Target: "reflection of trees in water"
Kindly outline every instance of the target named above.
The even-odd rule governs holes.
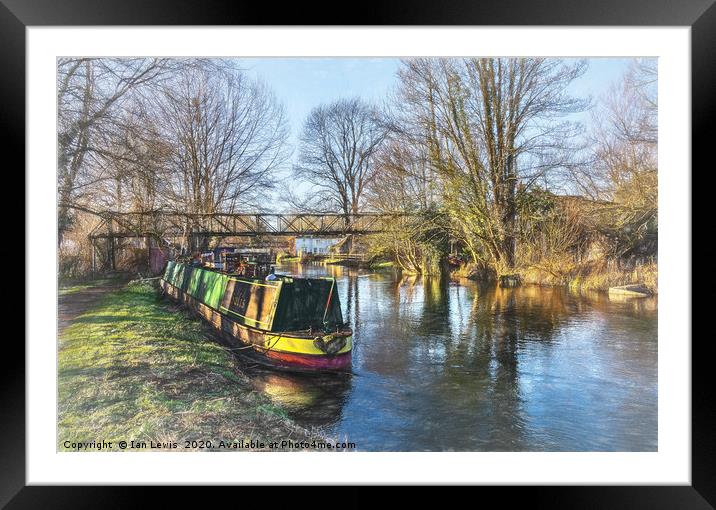
[[[440,352],[442,356],[434,356],[429,363],[419,363],[428,373],[423,374],[430,387],[420,398],[420,405],[414,407],[416,414],[413,418],[416,440],[435,441],[435,435],[440,433],[438,417],[442,420],[448,415],[456,428],[467,431],[466,437],[447,439],[443,447],[450,449],[480,449],[481,444],[492,450],[513,450],[523,448],[527,441],[523,435],[525,420],[520,392],[518,358],[521,341],[536,341],[548,345],[573,311],[560,292],[534,292],[528,289],[508,289],[453,286],[451,293],[449,282],[423,278],[421,317],[414,323],[414,336],[405,349],[414,353],[405,358],[414,364],[417,350],[422,355],[426,352]],[[466,320],[462,312],[465,306],[471,306]],[[415,288],[410,288],[416,298],[419,294]]]
[[[441,375],[444,385],[463,397],[454,403],[456,407],[470,408],[474,422],[472,429],[474,443],[489,445],[490,449],[514,449],[529,448],[530,441],[525,435],[528,418],[525,403],[524,387],[519,368],[520,352],[527,347],[550,350],[556,347],[555,340],[574,318],[605,310],[609,303],[596,303],[571,295],[563,289],[534,287],[528,286],[510,289],[474,286],[470,288],[472,300],[468,325],[460,330],[460,341],[455,349],[449,351],[444,364],[445,369]]]
[[[416,313],[416,319],[413,324],[417,335],[432,335],[437,334],[451,336],[451,322],[447,320],[450,314],[449,279],[438,277],[416,276],[402,277],[396,288],[398,298],[406,304],[415,305],[413,309]],[[401,290],[403,295],[401,300]]]
[[[498,295],[495,289],[473,289],[471,308],[467,323],[459,332],[458,339],[448,351],[441,376],[441,385],[449,389],[453,396],[456,418],[465,421],[464,429],[469,431],[465,439],[468,444],[462,449],[480,449],[480,445],[488,445],[490,450],[508,450],[519,449],[523,441],[522,435],[521,402],[519,392],[517,353],[519,336],[515,324],[516,309],[514,296],[508,294]]]
[[[369,309],[358,336],[364,341],[372,343],[370,348],[361,349],[360,355],[362,368],[371,372],[388,375],[404,374],[416,367],[421,366],[435,346],[429,342],[438,338],[440,343],[452,336],[451,323],[445,319],[449,312],[448,281],[444,280],[417,276],[404,276],[395,280],[383,281],[369,288],[369,295],[363,297],[370,301],[363,304]],[[431,340],[426,343],[426,338]]]
[[[342,410],[351,387],[351,374],[303,374],[277,371],[260,367],[255,367],[247,371],[253,387],[266,395],[277,405],[284,409],[294,419],[304,426],[322,426],[336,423],[341,417]]]
[[[267,394],[302,424],[337,426],[366,441],[379,436],[381,444],[404,445],[405,449],[459,450],[515,450],[535,448],[535,420],[539,421],[546,405],[549,419],[561,419],[555,398],[570,397],[562,388],[532,386],[549,379],[552,368],[540,364],[540,360],[563,359],[552,365],[558,378],[571,376],[559,350],[564,342],[590,341],[584,327],[607,328],[599,334],[599,345],[610,344],[591,360],[598,362],[600,379],[638,381],[654,372],[656,323],[644,314],[652,306],[647,301],[616,303],[603,293],[591,299],[556,288],[527,286],[513,289],[460,285],[438,278],[414,277],[392,278],[387,275],[362,276],[338,267],[339,290],[346,319],[354,329],[354,378],[312,377],[272,372],[254,378],[256,387]],[[631,331],[643,331],[633,339]],[[626,395],[624,403],[634,402]],[[618,338],[628,338],[626,345]]]
[[[349,276],[342,281],[346,286],[346,314],[344,320],[353,327],[354,339],[360,336],[361,323],[360,320],[360,299],[359,280],[357,276]]]
[[[568,303],[564,298],[564,293],[561,289],[530,287],[523,287],[514,289],[490,288],[483,291],[479,300],[484,304],[484,308],[478,308],[477,313],[473,315],[474,322],[484,328],[498,328],[497,334],[502,337],[547,343],[553,340],[555,333],[580,306],[577,302]]]
[[[573,312],[573,305],[565,301],[563,292],[555,289],[533,288],[526,287],[509,289],[482,286],[475,289],[469,324],[463,336],[470,347],[463,352],[469,357],[462,360],[466,366],[485,370],[495,382],[500,383],[511,394],[517,396],[518,389],[518,353],[522,342],[537,341],[545,345],[549,345]]]
[[[603,297],[600,301],[602,310],[610,307],[612,310],[616,308],[629,316],[641,318],[652,315],[656,316],[658,309],[658,298],[655,296],[646,298],[625,296],[611,294]]]

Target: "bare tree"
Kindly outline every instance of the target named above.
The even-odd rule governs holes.
[[[366,195],[368,208],[389,215],[383,219],[385,232],[369,236],[369,253],[373,256],[392,259],[404,271],[409,273],[438,274],[445,269],[444,265],[449,249],[449,218],[441,208],[439,183],[428,163],[428,156],[424,147],[419,144],[408,143],[393,135],[379,150],[375,159],[377,178],[370,182]]]
[[[112,211],[147,212],[168,206],[167,194],[172,173],[171,160],[172,148],[170,142],[163,137],[154,111],[147,109],[145,102],[136,101],[122,113],[118,124],[118,128],[111,138],[105,151],[106,171],[107,178],[97,185],[98,192],[94,203]]]
[[[72,222],[72,207],[88,196],[94,185],[106,177],[102,172],[104,165],[103,159],[108,133],[116,129],[115,123],[126,101],[133,92],[157,80],[168,68],[169,60],[144,58],[60,58],[57,63],[58,73],[57,99],[58,109],[58,181],[59,221],[58,227],[59,243]]]
[[[615,84],[593,113],[593,127],[590,138],[593,149],[592,164],[581,174],[580,183],[587,193],[594,197],[611,202],[612,206],[593,219],[596,227],[611,240],[606,252],[612,257],[623,257],[656,253],[658,206],[658,137],[657,111],[658,107],[656,65],[656,59],[635,59],[621,81]]]
[[[653,58],[639,58],[633,60],[621,83],[620,90],[614,87],[609,101],[610,121],[621,137],[632,142],[648,144],[654,146],[658,140],[658,92],[657,88],[658,78],[657,60]]]
[[[370,182],[367,191],[367,203],[371,209],[386,212],[407,212],[429,208],[437,205],[440,198],[439,183],[428,160],[428,155],[424,147],[417,143],[408,143],[399,136],[391,136],[381,147],[375,158],[375,168],[379,178]]]
[[[319,203],[321,208],[342,211],[346,216],[346,222],[349,215],[358,213],[363,205],[366,188],[375,176],[374,156],[387,135],[387,128],[381,120],[377,109],[358,99],[342,99],[331,104],[314,108],[305,122],[302,136],[298,164],[294,166],[294,174],[314,185],[314,204]]]
[[[262,83],[249,80],[241,71],[208,67],[195,67],[184,70],[178,77],[167,83],[158,103],[162,136],[169,143],[171,172],[168,178],[167,198],[174,207],[188,213],[236,212],[241,207],[260,207],[261,200],[274,185],[272,175],[287,159],[285,144],[288,133],[283,109],[272,94]]]
[[[416,59],[404,61],[399,74],[401,81],[397,104],[395,123],[406,136],[409,143],[421,143],[429,155],[429,163],[442,182],[444,204],[451,212],[455,226],[464,238],[477,239],[487,252],[498,274],[508,274],[514,269],[516,237],[515,224],[519,195],[537,182],[546,183],[553,171],[570,165],[568,145],[579,133],[578,126],[564,119],[568,114],[582,110],[587,104],[568,95],[567,86],[587,69],[583,61],[571,63],[553,59],[471,58],[467,59]]]

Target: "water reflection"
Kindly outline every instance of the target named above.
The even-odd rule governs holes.
[[[312,375],[308,374],[297,374],[273,370],[258,366],[250,366],[245,368],[251,380],[252,386],[266,395],[276,404],[283,408],[292,418],[309,427],[324,426],[336,423],[340,418],[342,409],[351,386],[351,374]]]
[[[561,289],[529,286],[513,289],[486,288],[465,280],[458,283],[439,278],[401,277],[391,272],[377,274],[338,266],[292,265],[278,268],[286,272],[315,276],[328,274],[337,278],[344,315],[354,329],[353,375],[342,378],[309,377],[265,371],[252,376],[255,386],[281,404],[300,422],[323,427],[327,435],[345,437],[357,443],[359,450],[416,451],[475,450],[549,450],[572,451],[599,450],[656,450],[657,410],[657,304],[655,298],[617,301],[602,293],[581,296]]]

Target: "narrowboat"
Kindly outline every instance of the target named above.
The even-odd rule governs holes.
[[[237,352],[259,363],[286,370],[315,372],[328,371],[349,371],[351,366],[352,330],[343,321],[335,278],[299,278],[288,275],[274,274],[272,269],[268,278],[261,271],[238,271],[226,264],[233,272],[207,268],[195,263],[170,261],[160,282],[163,292],[171,299],[186,306],[209,323],[224,340]]]

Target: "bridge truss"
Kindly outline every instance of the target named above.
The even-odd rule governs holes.
[[[137,237],[148,237],[167,238],[193,236],[328,236],[365,235],[385,232],[399,227],[411,215],[407,214],[364,213],[347,215],[331,213],[319,214],[278,214],[274,213],[240,214],[217,213],[213,214],[189,214],[159,211],[131,213],[108,212],[99,214],[102,219],[90,234],[90,239]]]
[[[310,236],[339,237],[376,234],[398,229],[405,225],[410,215],[397,213],[393,214],[365,213],[350,215],[330,213],[321,214],[309,213],[288,214],[266,213],[247,214],[243,213],[191,214],[161,211],[127,213],[113,212],[91,212],[101,219],[90,233],[89,238],[92,248],[92,271],[99,267],[110,269],[116,269],[117,251],[132,245],[145,247],[147,263],[151,267],[151,246],[164,247],[172,246],[184,252],[192,252],[205,248],[210,237],[251,237]]]

